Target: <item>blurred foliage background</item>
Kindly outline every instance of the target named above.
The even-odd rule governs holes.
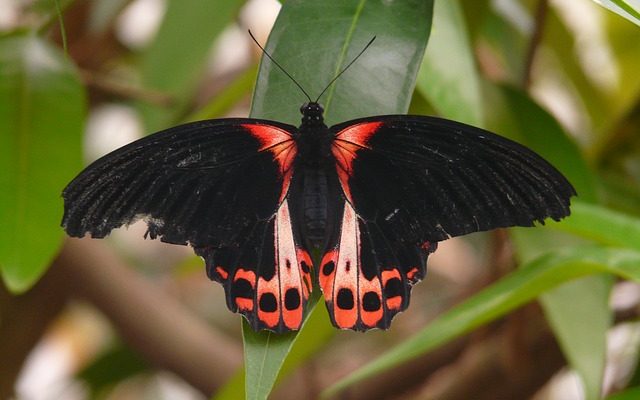
[[[0,381],[0,398],[51,399],[120,398],[201,399],[267,398],[512,399],[634,399],[640,396],[639,348],[640,344],[640,99],[640,4],[635,0],[463,0],[359,1],[189,0],[0,0]],[[532,147],[564,172],[579,191],[570,219],[532,229],[515,229],[476,234],[443,242],[430,260],[428,277],[413,289],[412,303],[387,332],[352,333],[333,330],[322,304],[314,308],[300,333],[280,336],[243,330],[238,316],[227,312],[222,288],[206,279],[202,262],[187,248],[143,240],[144,224],[116,231],[105,241],[67,239],[59,226],[62,210],[61,190],[88,162],[144,134],[189,120],[250,115],[298,123],[302,93],[267,61],[259,65],[260,53],[245,32],[248,27],[277,59],[310,93],[317,93],[374,34],[377,42],[323,98],[329,123],[373,114],[406,113],[438,115],[487,128]]]

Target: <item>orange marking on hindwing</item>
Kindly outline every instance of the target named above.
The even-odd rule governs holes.
[[[412,267],[407,273],[407,278],[412,281],[413,281],[415,277],[418,272],[418,268],[416,267]]]
[[[305,250],[297,247],[296,251],[298,262],[299,267],[302,275],[304,285],[303,286],[303,296],[305,301],[308,300],[310,294],[312,289],[312,283],[311,272],[313,268],[313,264],[309,253]],[[306,267],[307,271],[305,271],[303,267],[303,262]]]
[[[253,299],[243,298],[238,296],[235,300],[237,306],[240,311],[253,311],[254,307],[254,303]]]
[[[228,279],[229,274],[228,273],[225,269],[220,266],[217,266],[215,269],[216,273],[224,280]]]
[[[256,276],[254,272],[250,270],[246,270],[239,267],[235,272],[233,279],[234,283],[235,282],[241,279],[248,281],[253,289],[255,289],[256,281]],[[240,311],[254,311],[254,301],[252,298],[236,297],[235,302],[237,306]],[[216,270],[220,269],[219,266]],[[217,272],[220,273],[220,271]]]
[[[374,327],[383,318],[384,310],[382,304],[382,290],[380,280],[377,276],[371,280],[367,280],[361,272],[360,277],[361,277],[359,287],[359,296],[361,309],[360,310],[360,316],[363,323],[368,327]],[[365,300],[365,296],[372,296],[371,292],[376,294],[378,302],[378,309],[369,311],[366,310]]]
[[[275,231],[277,266],[277,271],[279,278],[280,289],[279,300],[279,306],[285,326],[290,329],[299,329],[302,322],[303,314],[303,300],[302,298],[304,285],[303,281],[301,268],[298,261],[298,253],[295,245],[289,212],[288,201],[284,200],[279,209],[276,216]],[[297,306],[293,307],[297,302],[291,302],[287,308],[287,293],[297,293],[298,299]]]
[[[279,302],[280,290],[279,292],[280,287],[277,274],[268,281],[262,278],[258,278],[257,290],[257,298],[258,304],[257,309],[257,313],[259,320],[272,329],[279,324],[280,318],[280,306]],[[266,311],[262,309],[260,305],[262,300],[262,297],[269,294],[273,295],[275,298],[275,310],[271,311]]]
[[[323,257],[320,265],[320,269],[318,272],[320,286],[324,294],[326,300],[329,301],[331,300],[331,293],[333,288],[333,284],[335,273],[335,266],[337,262],[339,253],[338,249],[332,249],[327,251]],[[328,268],[331,264],[331,262],[333,266],[332,268]],[[331,270],[327,275],[327,271]]]
[[[235,273],[234,277],[234,281],[236,281],[239,279],[245,279],[251,284],[252,288],[255,288],[256,278],[255,272],[251,271],[252,270],[247,270],[240,268],[238,268]]]
[[[387,298],[386,301],[387,308],[390,310],[397,310],[401,308],[402,302],[402,297],[400,296],[394,296],[396,297]]]
[[[330,296],[333,304],[334,319],[339,328],[351,328],[358,322],[359,306],[360,300],[358,294],[358,285],[360,257],[360,235],[357,216],[353,208],[349,203],[345,203],[344,208],[339,247],[333,286]],[[345,290],[351,292],[351,308],[340,308],[341,302],[345,299],[340,297],[341,290],[346,294]]]
[[[392,279],[399,279],[402,283],[402,278],[400,273],[398,269],[394,269],[392,270],[384,270],[381,275],[382,279],[382,287],[386,286],[388,281]],[[386,305],[389,310],[399,310],[401,307],[403,299],[401,295],[395,296],[386,298]]]

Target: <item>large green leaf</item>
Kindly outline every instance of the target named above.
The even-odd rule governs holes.
[[[438,1],[434,7],[434,18],[432,32],[422,65],[419,71],[416,88],[433,106],[444,117],[478,126],[483,126],[483,105],[480,90],[478,71],[475,64],[473,50],[470,46],[461,7],[458,0]]]
[[[373,36],[378,37],[372,45],[362,56],[319,100],[325,110],[325,119],[329,125],[359,117],[380,114],[403,113],[407,111],[415,83],[415,78],[422,60],[430,29],[433,1],[410,0],[399,2],[391,2],[380,0],[357,0],[341,1],[335,0],[318,2],[285,2],[270,36],[266,49],[305,89],[314,100],[332,79],[365,45]],[[300,121],[299,106],[308,100],[282,72],[270,62],[262,60],[252,106],[252,116],[277,120],[297,125]]]
[[[242,329],[244,341],[245,367],[245,391],[246,399],[266,399],[271,391],[281,367],[296,338],[296,332],[291,332],[284,334],[278,334],[267,331],[254,332],[247,322],[243,318],[243,324]]]
[[[84,93],[76,72],[61,51],[34,35],[22,35],[0,38],[0,266],[4,280],[11,290],[18,292],[28,289],[46,269],[60,246],[64,231],[59,227],[62,211],[61,190],[80,168],[81,164],[80,138],[82,133],[85,113],[85,102]]]
[[[206,61],[214,40],[231,21],[244,1],[238,0],[221,1],[199,0],[183,0],[181,1],[170,1],[163,21],[157,36],[143,56],[141,62],[141,79],[144,87],[163,92],[172,96],[173,100],[170,108],[160,107],[145,103],[139,105],[148,129],[157,130],[176,123],[184,113]]]
[[[342,70],[373,36],[377,36],[375,42],[363,55],[320,99],[325,109],[325,119],[330,124],[367,115],[401,113],[406,113],[415,83],[415,78],[422,59],[430,30],[433,2],[420,0],[398,2],[354,0],[337,1],[317,2],[285,2],[266,46],[268,52],[301,84],[314,100],[337,73]],[[280,368],[291,347],[295,336],[291,334],[278,338],[273,334],[256,334],[243,324],[245,339],[246,383],[247,399],[265,398],[269,393]],[[299,106],[308,100],[289,78],[271,62],[263,57],[254,94],[251,117],[279,120],[297,125],[300,121]],[[316,340],[325,341],[324,335]],[[270,360],[262,363],[254,360]]]
[[[549,253],[530,262],[491,286],[478,293],[450,311],[440,316],[420,332],[367,365],[341,380],[323,392],[323,398],[332,397],[347,388],[428,352],[482,325],[497,319],[518,307],[532,300],[544,292],[561,284],[583,276],[605,272],[617,275],[623,278],[640,281],[640,252],[634,250],[618,249],[609,249],[597,246],[574,247]]]

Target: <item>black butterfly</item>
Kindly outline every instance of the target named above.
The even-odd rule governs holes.
[[[170,243],[189,245],[205,260],[208,277],[223,284],[229,309],[243,314],[254,328],[282,332],[299,329],[315,279],[321,287],[332,322],[337,328],[359,330],[389,327],[393,316],[408,307],[411,287],[425,276],[427,256],[436,249],[438,242],[454,236],[502,227],[532,226],[548,217],[558,220],[570,214],[570,197],[576,194],[572,186],[554,167],[526,147],[481,129],[453,121],[425,116],[391,115],[358,119],[327,127],[323,122],[323,110],[316,100],[301,106],[302,124],[298,127],[274,121],[255,119],[223,119],[194,122],[167,129],[134,142],[99,159],[79,174],[64,190],[65,209],[62,225],[70,236],[104,238],[113,229],[142,218],[148,223],[148,236]],[[309,253],[319,249],[322,259],[315,265]]]

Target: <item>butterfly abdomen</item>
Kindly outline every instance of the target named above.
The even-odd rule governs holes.
[[[306,236],[310,242],[312,242],[316,248],[320,246],[326,234],[327,210],[327,178],[325,173],[322,169],[306,168],[304,174],[302,202],[303,212],[303,223]]]

